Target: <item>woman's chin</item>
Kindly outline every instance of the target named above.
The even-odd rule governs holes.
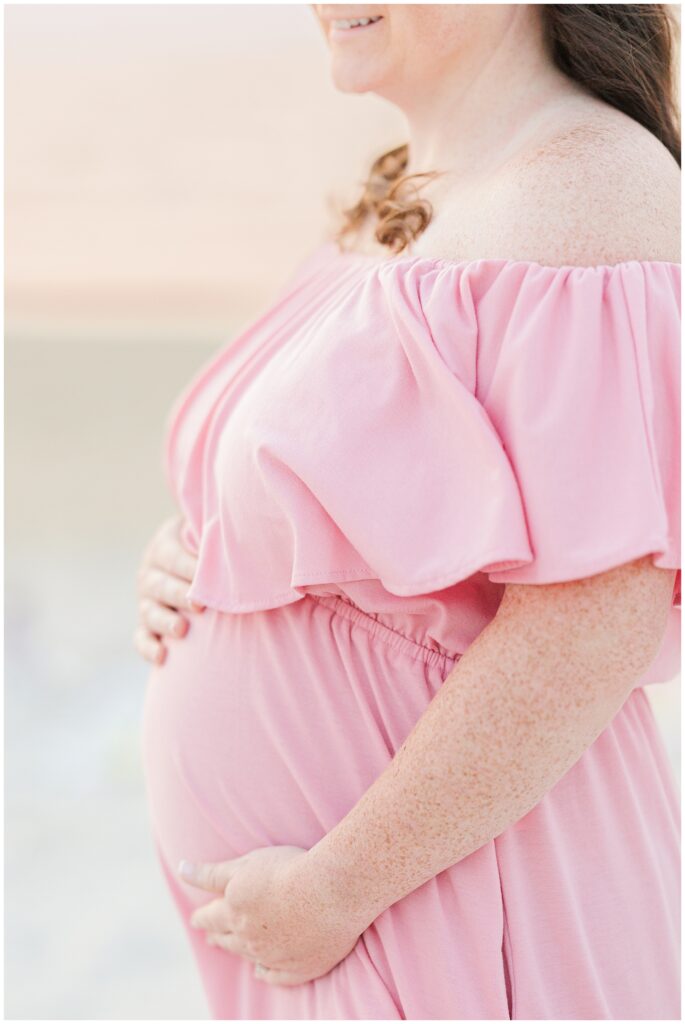
[[[378,90],[381,86],[382,76],[378,74],[378,69],[359,65],[353,66],[348,59],[337,61],[334,57],[331,67],[332,80],[336,89],[344,93],[361,93]]]

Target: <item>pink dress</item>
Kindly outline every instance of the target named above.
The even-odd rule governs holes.
[[[296,987],[270,986],[254,977],[252,962],[212,946],[187,921],[193,909],[214,897],[177,879],[178,860],[218,861],[270,843],[311,847],[341,819],[382,772],[461,656],[495,614],[506,583],[545,583],[582,578],[649,554],[657,567],[680,570],[679,436],[680,265],[655,260],[583,267],[489,258],[457,261],[400,255],[382,263],[327,241],[303,261],[268,311],[209,361],[174,404],[166,438],[166,471],[199,563],[190,594],[207,607],[149,678],[142,725],[142,751],[154,843],[216,1019],[679,1019],[680,825],[677,783],[644,688],[679,673],[680,571],[676,578],[671,616],[658,656],[605,730],[539,804],[511,827],[383,912],[365,931],[350,954],[325,976]]]

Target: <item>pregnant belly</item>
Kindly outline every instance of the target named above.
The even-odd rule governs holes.
[[[208,609],[193,617],[187,636],[169,641],[166,662],[152,670],[146,691],[142,727],[142,755],[149,806],[156,838],[171,865],[181,859],[213,860],[234,857],[262,845],[289,844],[310,848],[343,817],[386,766],[442,682],[452,663],[409,642],[358,610],[308,597],[280,608],[246,614],[227,614]]]

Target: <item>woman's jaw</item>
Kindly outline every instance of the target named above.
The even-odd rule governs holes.
[[[327,4],[312,5],[329,49],[333,84],[342,92],[361,93],[372,92],[398,107],[407,118],[410,147],[409,173],[432,167],[451,168],[456,174],[477,174],[502,157],[507,146],[516,146],[516,138],[531,118],[558,96],[571,91],[574,84],[554,66],[545,44],[542,19],[537,5],[515,4],[400,4],[378,5]]]
[[[379,87],[388,70],[389,32],[387,5],[322,4],[312,5],[330,51],[332,77],[337,88],[344,92],[361,92],[372,91]]]

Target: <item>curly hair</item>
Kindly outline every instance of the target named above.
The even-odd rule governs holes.
[[[668,4],[540,4],[545,42],[557,68],[597,96],[642,124],[662,142],[681,166],[681,145],[675,52],[680,26]],[[431,179],[443,172],[431,171],[405,175],[409,154],[408,144],[403,144],[374,159],[358,202],[342,210],[342,223],[335,236],[338,241],[357,230],[370,216],[376,219],[374,238],[397,254],[403,250],[424,231],[431,219],[433,211],[429,201],[419,196],[420,179]]]

